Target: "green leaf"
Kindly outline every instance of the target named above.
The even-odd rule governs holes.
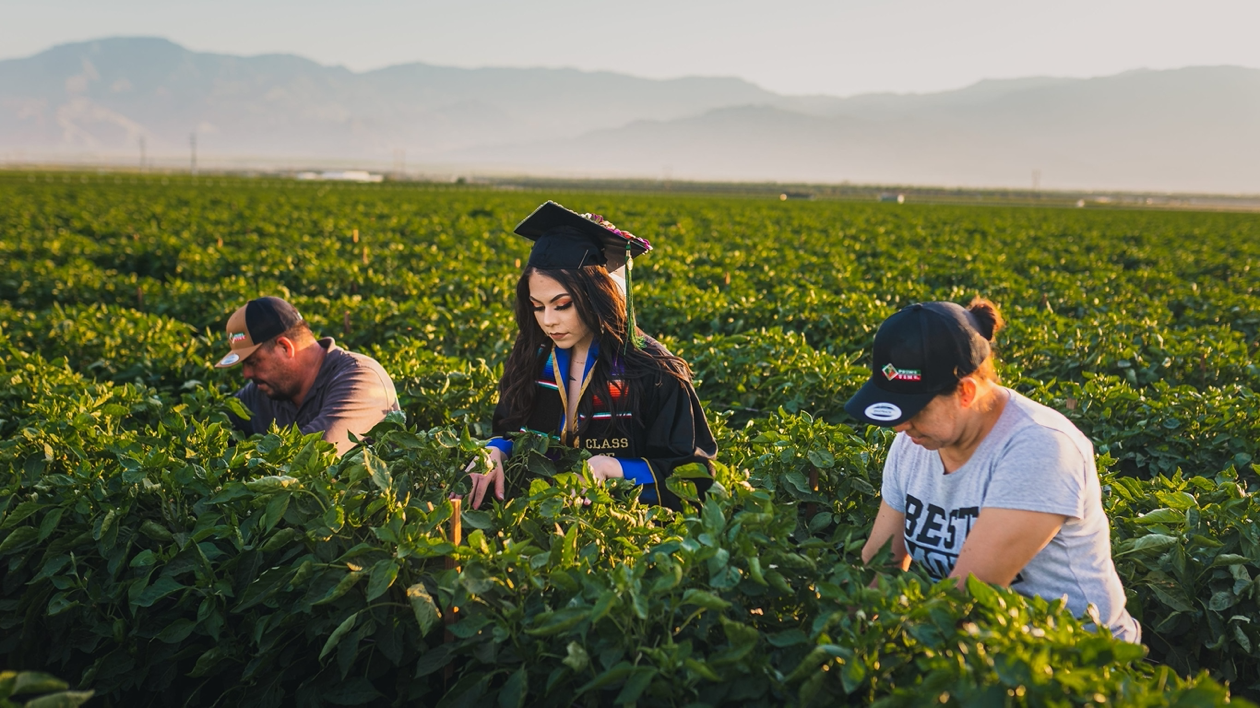
[[[576,695],[581,695],[589,691],[601,688],[608,685],[621,681],[633,671],[635,667],[627,662],[622,661],[611,668],[605,671],[592,680],[577,689]]]
[[[566,648],[567,656],[561,663],[569,667],[576,673],[580,673],[586,669],[590,663],[590,659],[589,655],[583,646],[576,641],[570,641]]]
[[[0,544],[0,555],[5,555],[22,549],[36,542],[38,532],[36,528],[29,526],[23,526],[17,528],[10,532],[6,538]]]
[[[326,641],[318,657],[321,662],[325,657],[335,649],[340,642],[354,627],[357,621],[360,612],[355,612],[349,616],[338,625]]]
[[[1175,545],[1179,542],[1178,538],[1173,536],[1158,534],[1149,534],[1132,540],[1132,544],[1122,553],[1133,552],[1162,552]]]
[[[159,600],[169,595],[187,588],[169,576],[162,576],[142,592],[136,603],[139,607],[150,607]]]
[[[363,677],[355,677],[338,683],[332,688],[320,693],[320,697],[324,700],[335,705],[353,706],[379,702],[384,696],[374,686],[371,681]]]
[[[46,612],[47,616],[52,617],[81,605],[77,600],[71,600],[70,595],[66,592],[56,593],[50,600]]]
[[[1212,595],[1208,603],[1208,609],[1217,612],[1223,611],[1234,605],[1237,601],[1236,596],[1231,592],[1226,590],[1217,592]]]
[[[194,678],[204,676],[210,671],[221,661],[225,658],[223,648],[219,647],[212,647],[201,655],[189,675]]]
[[[291,494],[285,493],[280,493],[272,497],[266,506],[264,518],[264,532],[270,532],[282,518],[287,510],[291,499]]]
[[[825,529],[830,526],[833,518],[832,514],[824,511],[816,514],[809,520],[808,527],[812,533],[817,533]]]
[[[414,675],[416,679],[432,674],[450,664],[453,659],[453,649],[451,644],[440,644],[434,648],[422,653],[417,661]]]
[[[152,550],[146,549],[135,556],[128,564],[130,568],[139,568],[153,565],[159,560]]]
[[[528,675],[525,668],[521,667],[510,675],[499,692],[498,701],[499,708],[523,708],[528,692]]]
[[[640,666],[633,669],[619,693],[612,703],[616,705],[634,704],[651,683],[658,673],[656,668],[649,666]]]
[[[173,540],[173,536],[168,529],[155,521],[151,520],[146,520],[140,526],[139,531],[148,538],[161,542],[169,542]]]
[[[1158,524],[1180,524],[1184,522],[1185,517],[1183,512],[1167,508],[1161,508],[1140,516],[1133,520],[1137,523],[1145,525]]]
[[[703,505],[701,514],[704,529],[711,534],[716,536],[724,530],[726,525],[726,519],[724,514],[717,502],[712,499],[706,499]]]
[[[391,559],[382,559],[375,564],[370,572],[366,601],[371,602],[385,593],[394,582],[399,572],[399,565]]]
[[[687,589],[680,604],[687,605],[695,605],[708,610],[713,610],[720,611],[731,607],[731,603],[713,594],[703,590],[695,588]]]
[[[323,605],[334,601],[343,596],[351,590],[365,574],[363,571],[350,571],[343,576],[336,585],[326,594],[321,598],[312,603],[313,606]]]
[[[666,480],[666,486],[669,491],[676,495],[681,499],[694,502],[698,502],[698,490],[694,482],[684,479],[678,478],[674,475],[670,475]]]
[[[830,469],[834,467],[835,463],[835,458],[830,452],[822,449],[815,449],[810,451],[806,454],[809,460],[815,467],[822,469]]]
[[[39,697],[26,702],[23,708],[75,708],[85,703],[95,695],[95,691],[64,691]]]
[[[583,621],[590,618],[590,607],[568,607],[557,611],[540,613],[535,619],[536,626],[525,630],[530,636],[551,636],[565,632],[575,627]]]
[[[720,676],[711,668],[707,664],[692,658],[688,658],[684,660],[684,665],[687,669],[708,680],[718,682],[722,680]]]
[[[1002,602],[998,592],[990,585],[978,579],[973,575],[969,575],[966,581],[966,587],[969,594],[983,605],[990,608],[998,609]]]
[[[677,466],[670,474],[670,478],[685,479],[711,479],[712,476],[706,467],[698,463],[693,463]]]
[[[272,552],[277,550],[304,537],[304,535],[301,530],[291,527],[287,527],[276,532],[269,537],[263,544],[260,550],[267,552]]]
[[[59,524],[65,509],[59,507],[51,509],[41,522],[37,539],[37,543],[41,543],[50,536]]]
[[[17,674],[9,695],[20,695],[34,693],[44,693],[67,690],[68,684],[64,681],[49,674],[33,671],[22,671]]]
[[[1180,491],[1173,493],[1158,493],[1154,495],[1162,504],[1173,509],[1184,510],[1194,508],[1198,508],[1198,502],[1196,498],[1187,492]]]
[[[230,410],[232,414],[245,421],[249,421],[252,417],[252,412],[244,406],[242,402],[234,396],[230,396],[223,399],[224,405]]]
[[[1252,644],[1250,639],[1245,632],[1240,624],[1231,624],[1234,639],[1243,650],[1245,652],[1250,654],[1252,650]]]
[[[488,625],[492,623],[492,620],[484,614],[478,614],[464,619],[454,624],[448,626],[448,630],[455,636],[462,639],[467,639],[476,635]]]
[[[801,629],[791,629],[779,633],[767,635],[766,640],[773,646],[781,648],[803,644],[808,641],[808,636]]]
[[[421,582],[407,588],[406,595],[422,634],[427,634],[440,623],[441,619],[437,605],[425,587]]]
[[[251,496],[251,491],[243,483],[234,482],[227,485],[219,492],[208,499],[205,503],[213,505],[221,504],[238,499]]]
[[[481,530],[492,530],[494,527],[493,518],[487,511],[473,510],[470,510],[461,512],[461,519],[463,524],[468,527]]]
[[[1216,556],[1213,560],[1212,567],[1226,566],[1250,563],[1250,559],[1244,556],[1226,553],[1223,553]]]
[[[286,475],[270,475],[251,480],[244,481],[244,485],[247,490],[257,493],[266,494],[279,492],[288,489],[301,487],[298,479],[294,477]]]
[[[369,449],[363,449],[363,463],[368,471],[373,482],[376,487],[383,492],[387,492],[391,489],[393,480],[387,464]]]
[[[157,634],[156,639],[165,643],[177,644],[183,641],[190,636],[197,623],[187,618],[178,618],[169,625],[164,628]]]

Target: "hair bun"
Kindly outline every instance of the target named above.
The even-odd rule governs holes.
[[[994,303],[984,298],[976,297],[970,303],[967,308],[979,333],[988,341],[993,341],[995,336],[1005,325],[1005,321]]]

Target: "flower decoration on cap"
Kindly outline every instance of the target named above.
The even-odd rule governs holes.
[[[645,251],[652,249],[648,239],[638,237],[631,233],[617,228],[614,224],[598,214],[588,213],[582,213],[581,216],[622,237],[628,240],[633,240],[643,246]]]

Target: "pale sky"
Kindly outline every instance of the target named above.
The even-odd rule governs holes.
[[[362,70],[415,61],[448,66],[543,66],[615,71],[644,77],[737,76],[779,93],[848,95],[873,91],[926,92],[956,88],[983,79],[1046,75],[1081,77],[1107,75],[1133,69],[1230,64],[1260,68],[1260,3],[1256,0],[1063,0],[1035,2],[1020,0],[778,0],[769,3],[746,0],[552,0],[529,2],[506,0],[354,0],[0,0],[0,59],[28,56],[57,44],[111,36],[161,36],[195,50],[233,54],[294,53],[322,63]]]

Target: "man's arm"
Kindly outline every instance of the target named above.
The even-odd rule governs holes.
[[[360,437],[382,420],[388,412],[398,410],[397,395],[392,381],[379,365],[373,366],[360,361],[357,366],[347,369],[331,381],[324,395],[321,409],[316,417],[300,428],[303,433],[322,432],[325,440],[335,445],[339,454],[344,454],[354,447],[347,434],[351,432]]]
[[[984,507],[966,538],[950,577],[958,579],[961,587],[969,574],[986,583],[1008,586],[1033,557],[1052,540],[1068,517],[1060,514],[1012,509]]]

